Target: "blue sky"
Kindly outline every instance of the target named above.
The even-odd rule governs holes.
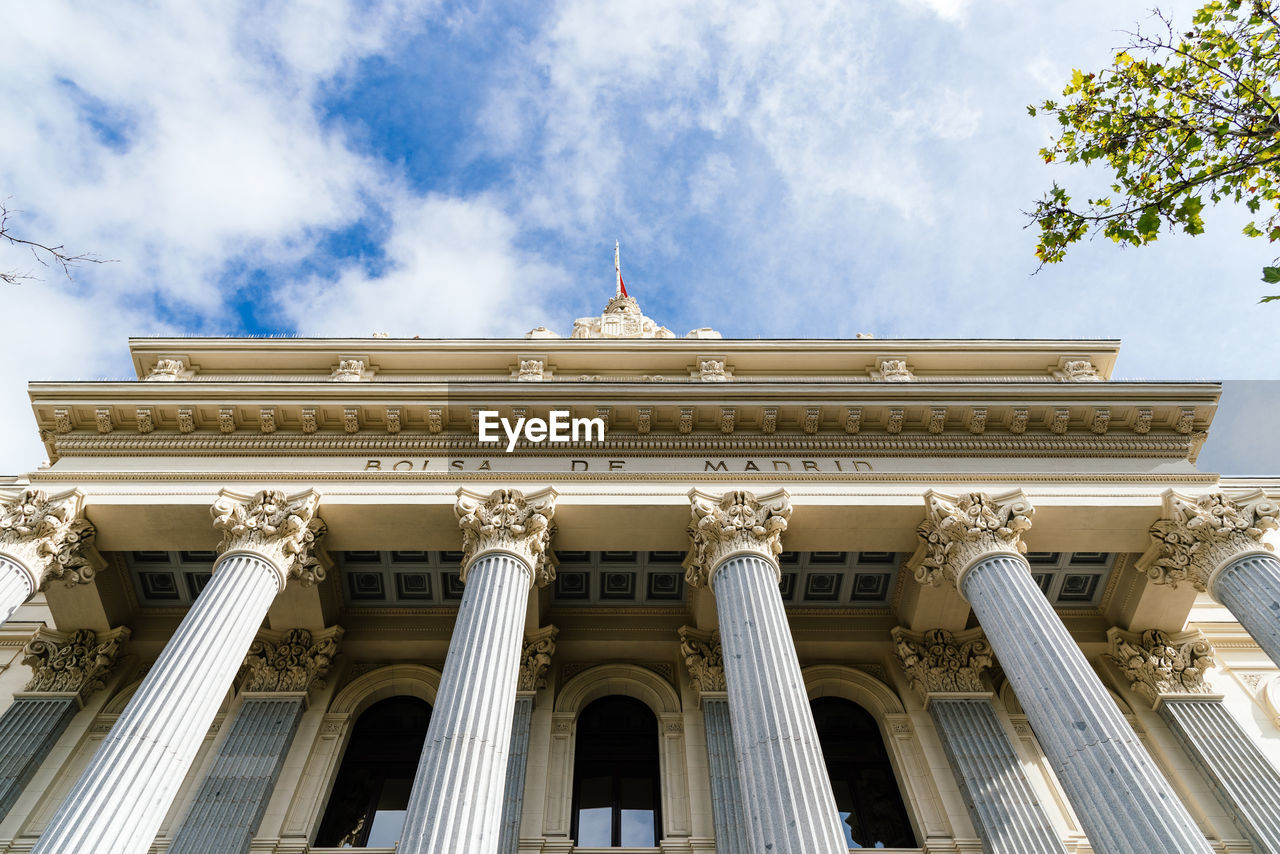
[[[612,289],[611,244],[622,241],[625,279],[649,315],[678,332],[710,324],[729,336],[1118,337],[1125,341],[1117,377],[1280,379],[1274,346],[1278,306],[1256,306],[1269,247],[1238,234],[1245,217],[1228,208],[1208,212],[1208,234],[1126,251],[1102,242],[1079,247],[1066,263],[1032,276],[1034,236],[1021,215],[1054,179],[1079,187],[1097,177],[1044,165],[1036,154],[1052,128],[1026,115],[1025,105],[1055,95],[1075,67],[1100,67],[1147,7],[1094,0],[1052,4],[989,0],[846,0],[808,3],[651,0],[644,3],[455,4],[343,0],[80,4],[46,0],[13,8],[0,37],[0,192],[19,210],[15,230],[116,259],[64,281],[53,275],[2,292],[11,351],[25,355],[0,383],[1,470],[26,470],[42,457],[25,400],[25,379],[126,376],[128,334],[520,335],[537,324],[567,332],[574,317],[596,313]],[[29,256],[0,246],[0,268],[33,269]],[[1176,1],[1163,6],[1185,20],[1194,4]]]

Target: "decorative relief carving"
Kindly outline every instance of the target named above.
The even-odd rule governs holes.
[[[250,647],[243,662],[241,690],[251,692],[307,692],[326,675],[337,652],[337,646],[343,634],[342,627],[336,626],[314,633],[301,628],[284,631],[261,631]]]
[[[720,418],[720,429],[722,433],[728,434],[732,434],[735,429],[736,409],[733,407],[722,407]]]
[[[1152,545],[1136,565],[1155,582],[1176,588],[1179,582],[1187,580],[1198,590],[1205,591],[1214,573],[1239,555],[1273,549],[1272,545],[1263,541],[1263,534],[1280,526],[1280,507],[1261,490],[1233,498],[1219,492],[1196,496],[1186,496],[1170,490],[1164,494],[1164,517],[1150,527]]]
[[[1136,692],[1153,704],[1164,694],[1189,693],[1196,694],[1211,693],[1212,689],[1204,680],[1204,673],[1215,665],[1211,646],[1200,632],[1168,633],[1157,630],[1149,630],[1140,634],[1129,632],[1113,627],[1108,633],[1110,648],[1108,658],[1120,668]]]
[[[1056,377],[1065,382],[1096,382],[1103,381],[1096,368],[1089,359],[1081,360],[1064,360],[1061,368],[1054,371]]]
[[[1106,433],[1109,427],[1111,416],[1109,408],[1096,408],[1094,413],[1091,425],[1091,429],[1093,433],[1101,435]]]
[[[684,626],[678,630],[681,641],[681,651],[693,685],[700,692],[726,691],[726,686],[721,645],[719,633],[715,631],[703,631],[690,626]]]
[[[776,407],[765,407],[762,412],[762,419],[761,426],[763,434],[771,434],[775,433],[777,426],[778,411]]]
[[[944,431],[947,414],[946,408],[942,407],[932,407],[927,427],[929,432],[933,434],[939,434]]]
[[[976,435],[984,433],[986,427],[988,414],[986,408],[974,408],[969,415],[968,426],[969,432]]]
[[[300,414],[301,429],[304,434],[312,434],[316,432],[317,426],[316,409],[312,407],[303,407]]]
[[[892,631],[897,655],[913,686],[923,700],[930,693],[980,692],[987,690],[980,678],[982,671],[993,666],[993,652],[980,628],[958,633],[936,628],[919,634],[896,626]]]
[[[95,412],[95,419],[98,432],[104,434],[112,432],[114,425],[110,408],[97,408]]]
[[[753,552],[776,564],[777,555],[781,553],[781,535],[786,530],[792,510],[788,494],[783,489],[758,498],[748,491],[732,491],[719,496],[703,493],[695,489],[690,492],[692,520],[689,530],[692,545],[685,562],[687,584],[693,587],[709,585],[712,573],[725,558],[740,552]]]
[[[354,359],[344,359],[339,361],[338,365],[331,374],[330,381],[335,382],[358,382],[372,378],[374,372],[367,368],[364,360]]]
[[[442,409],[438,408],[429,408],[427,411],[427,428],[429,433],[436,434],[440,433],[443,428],[443,422]]]
[[[402,428],[401,421],[401,410],[398,408],[387,408],[385,411],[385,417],[386,429],[389,434],[396,434],[400,432]]]
[[[637,410],[637,431],[641,434],[649,434],[652,424],[652,411],[651,407],[639,407]]]
[[[219,428],[222,433],[230,433],[235,431],[236,427],[234,413],[234,409],[229,407],[219,408]]]
[[[887,432],[891,434],[899,434],[904,426],[905,412],[904,408],[890,408],[887,421],[886,428]]]
[[[223,536],[218,548],[220,552],[245,550],[263,555],[285,574],[280,586],[289,578],[299,579],[305,586],[322,581],[327,573],[318,548],[318,542],[328,530],[316,512],[320,496],[312,490],[288,498],[280,490],[261,490],[252,497],[226,491],[222,492],[211,508],[214,526]]]
[[[803,424],[803,429],[806,434],[815,434],[819,431],[821,416],[821,409],[817,407],[811,407],[806,409]]]
[[[1050,428],[1053,433],[1061,435],[1068,431],[1070,418],[1070,411],[1066,408],[1055,408],[1050,424]]]
[[[618,295],[610,300],[600,317],[582,318],[575,320],[571,338],[578,339],[607,338],[675,338],[674,334],[667,328],[658,326],[653,320],[642,314],[635,298]]]
[[[701,359],[699,362],[699,379],[704,382],[725,382],[729,380],[726,371],[725,361],[718,359]]]
[[[612,407],[596,407],[596,417],[602,420],[605,426],[606,433],[610,429],[611,429]]]
[[[489,551],[503,551],[517,555],[533,569],[532,582],[542,587],[554,580],[556,573],[554,554],[549,547],[556,528],[552,521],[555,510],[556,492],[549,488],[527,496],[517,490],[496,490],[487,496],[460,489],[455,507],[455,514],[463,534],[463,581],[472,561],[478,556]]]
[[[544,361],[536,359],[520,359],[517,380],[522,382],[541,381],[544,379]]]
[[[93,545],[97,530],[81,513],[82,495],[74,490],[51,496],[41,490],[29,488],[0,504],[0,551],[12,556],[33,574],[32,583],[37,589],[52,579],[65,579],[67,586],[87,583],[94,577],[101,561]]]
[[[1135,420],[1133,427],[1134,432],[1140,434],[1146,434],[1150,431],[1153,419],[1153,412],[1151,408],[1139,408]]]
[[[135,412],[137,429],[139,433],[144,434],[151,433],[154,429],[153,414],[151,407],[138,407]]]
[[[883,382],[913,382],[916,378],[905,360],[880,360],[878,369],[871,372],[872,378]]]
[[[1182,434],[1187,434],[1191,433],[1194,425],[1195,411],[1191,408],[1183,408],[1175,425],[1176,431]]]
[[[517,690],[527,692],[535,691],[547,687],[546,673],[550,665],[555,649],[555,641],[558,635],[558,628],[552,625],[525,636],[522,652],[518,678]]]
[[[847,408],[845,415],[845,432],[852,435],[860,432],[862,413],[861,408]]]
[[[195,372],[187,369],[184,360],[167,358],[158,360],[156,364],[145,377],[146,381],[173,382],[182,379],[189,379]]]
[[[693,408],[681,408],[678,425],[679,432],[683,434],[688,434],[692,432],[693,426],[693,418],[694,412]]]
[[[977,492],[957,497],[930,490],[925,496],[926,518],[916,529],[923,545],[911,562],[917,581],[937,586],[944,580],[954,585],[959,583],[959,574],[979,558],[989,554],[1005,553],[1019,555],[1027,550],[1021,539],[1022,533],[1030,528],[1034,509],[1026,495],[1020,489],[994,498],[985,493]]]
[[[344,409],[344,430],[348,433],[357,433],[360,427],[359,414],[359,410],[356,408],[349,407]]]
[[[275,408],[260,408],[259,415],[261,433],[268,434],[275,432],[277,428]]]
[[[1010,431],[1015,434],[1021,434],[1025,432],[1029,422],[1029,409],[1022,407],[1013,408],[1010,425]]]
[[[42,628],[23,648],[23,663],[32,669],[34,675],[23,690],[30,692],[77,693],[83,702],[94,692],[104,686],[105,679],[119,659],[121,650],[131,633],[129,628],[121,626],[108,632],[99,633],[86,629],[65,633]]]
[[[193,409],[189,407],[182,407],[177,410],[177,421],[180,432],[185,433],[193,432],[195,428],[194,416]]]
[[[72,429],[72,424],[70,411],[65,408],[58,408],[54,410],[55,430],[59,433],[69,433]]]

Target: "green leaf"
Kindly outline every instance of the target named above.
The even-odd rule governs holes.
[[[1272,266],[1265,266],[1262,270],[1262,281],[1269,284],[1273,284],[1280,283],[1280,267]]]
[[[1153,206],[1148,206],[1144,211],[1135,224],[1136,231],[1145,240],[1152,240],[1158,232],[1160,223],[1160,218],[1157,209]]]

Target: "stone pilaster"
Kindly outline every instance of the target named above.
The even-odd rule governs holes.
[[[27,489],[0,502],[0,624],[7,620],[13,612],[48,581],[61,578],[69,585],[89,583],[102,563],[93,545],[96,529],[82,514],[82,495],[75,489],[52,496],[38,489]]]
[[[522,815],[530,729],[536,691],[546,687],[546,673],[553,657],[558,629],[554,626],[547,626],[525,637],[521,655],[511,737],[504,788],[502,825],[497,851],[501,854],[517,854],[519,847],[519,832]]]
[[[496,852],[502,828],[503,801],[522,651],[522,629],[531,585],[549,583],[555,575],[552,544],[555,491],[548,489],[527,497],[515,490],[497,490],[487,497],[461,490],[455,509],[463,534],[465,587],[421,758],[410,797],[399,851],[403,854],[432,854],[443,851]]]
[[[995,714],[990,692],[982,682],[981,673],[993,664],[992,650],[980,628],[956,634],[942,629],[917,634],[897,627],[892,632],[900,662],[933,719],[950,764],[956,776],[970,814],[987,854],[1065,854],[1065,849],[1026,776],[1016,752]]]
[[[698,691],[706,736],[716,850],[725,854],[751,854],[750,823],[743,800],[739,766],[734,746],[732,725],[727,696],[721,643],[718,632],[709,632],[686,626],[680,629],[681,651],[694,688]]]
[[[1224,706],[1221,694],[1216,694],[1203,676],[1215,663],[1209,643],[1198,632],[1169,633],[1151,630],[1138,634],[1114,628],[1108,632],[1111,647],[1110,658],[1126,676],[1135,692],[1155,708],[1208,780],[1220,802],[1257,851],[1280,854],[1280,774]]]
[[[1137,564],[1155,583],[1177,587],[1183,580],[1208,593],[1228,608],[1272,660],[1280,664],[1280,562],[1273,553],[1273,546],[1262,537],[1279,526],[1280,508],[1260,490],[1232,498],[1220,492],[1191,497],[1171,490],[1164,494],[1162,519],[1151,525],[1152,545]]]
[[[788,495],[781,490],[759,498],[742,490],[715,496],[692,491],[691,545],[685,575],[691,586],[710,585],[716,600],[735,753],[739,762],[742,799],[750,824],[751,851],[769,851],[781,854],[846,854],[846,847],[801,672],[777,585],[781,573],[776,559],[791,512]]]
[[[48,825],[32,852],[110,851],[114,854],[139,854],[147,850],[187,771],[273,600],[290,577],[308,584],[324,576],[316,545],[325,528],[315,514],[319,498],[313,491],[288,498],[281,492],[265,490],[251,497],[224,492],[211,508],[215,526],[224,534],[211,580],[189,610],[75,786]]]
[[[930,584],[952,579],[973,609],[1097,854],[1163,854],[1170,851],[1209,853],[1205,839],[1144,748],[1039,588],[1032,581],[1020,535],[1030,528],[1035,509],[1020,490],[995,498],[979,492],[957,497],[931,491],[925,496],[926,518],[917,531],[923,543],[911,562],[918,580]]]
[[[32,668],[33,676],[0,718],[0,818],[4,817],[72,719],[92,693],[103,687],[104,681],[116,664],[131,632],[126,626],[98,634],[89,629],[66,633],[43,629],[23,648],[23,663]]]
[[[246,854],[269,801],[306,704],[307,693],[327,673],[344,630],[337,626],[315,633],[302,629],[261,632],[245,656],[241,680],[242,702],[215,759],[171,845],[168,854],[202,854],[214,851],[227,854]]]

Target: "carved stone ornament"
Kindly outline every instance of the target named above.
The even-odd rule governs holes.
[[[927,426],[929,432],[933,434],[939,434],[944,432],[947,415],[947,409],[944,407],[932,407],[930,417]]]
[[[695,489],[690,492],[692,520],[689,529],[691,547],[685,562],[687,583],[692,587],[709,586],[714,570],[729,556],[744,552],[753,553],[767,559],[776,566],[777,557],[782,551],[781,536],[787,527],[792,510],[787,491],[779,490],[759,498],[747,491],[731,491],[720,496],[703,493]]]
[[[986,408],[974,408],[970,414],[968,422],[968,428],[971,434],[977,435],[984,433],[987,423],[988,413]]]
[[[1200,632],[1167,633],[1159,630],[1149,630],[1139,634],[1113,628],[1108,633],[1111,648],[1108,656],[1123,672],[1136,692],[1154,705],[1162,694],[1197,694],[1212,693],[1212,689],[1204,680],[1204,673],[1215,665],[1212,648]]]
[[[722,433],[731,434],[735,431],[736,417],[736,408],[732,407],[722,407],[720,419],[720,429]]]
[[[293,629],[282,632],[262,631],[251,645],[243,662],[241,690],[251,692],[290,692],[305,693],[328,672],[343,634],[342,627],[336,626],[314,633],[304,629]]]
[[[360,382],[372,378],[374,372],[366,367],[365,361],[358,359],[342,359],[331,373],[330,382]]]
[[[819,429],[821,420],[821,407],[811,407],[806,409],[803,421],[803,429],[805,433],[811,435],[817,433]]]
[[[152,432],[154,429],[153,410],[149,407],[138,407],[135,413],[138,432],[144,434]]]
[[[1273,550],[1273,546],[1262,539],[1265,532],[1279,528],[1280,507],[1261,490],[1233,498],[1218,492],[1189,497],[1170,490],[1164,494],[1162,519],[1150,526],[1152,545],[1138,562],[1137,567],[1156,583],[1175,587],[1185,579],[1201,592],[1208,590],[1213,575],[1228,563],[1241,555]]]
[[[699,377],[702,382],[726,382],[728,379],[726,372],[725,360],[717,359],[703,359],[699,361]]]
[[[55,428],[56,432],[61,433],[69,433],[72,429],[72,422],[70,410],[66,408],[57,408],[54,410]]]
[[[1019,555],[1027,551],[1021,534],[1030,528],[1034,509],[1026,495],[1020,490],[994,497],[977,491],[959,497],[932,491],[925,494],[926,517],[916,530],[923,543],[910,563],[917,581],[935,586],[945,581],[958,587],[961,573],[983,556],[1002,553]]]
[[[1010,425],[1010,432],[1016,434],[1021,434],[1025,432],[1029,422],[1029,411],[1027,408],[1019,407],[1013,409]]]
[[[219,408],[219,428],[222,433],[231,433],[235,431],[236,426],[234,409],[227,407]]]
[[[916,378],[905,360],[880,360],[878,370],[872,371],[872,379],[887,382],[913,382]]]
[[[860,432],[862,413],[861,408],[850,408],[846,410],[845,427],[846,434],[856,434]]]
[[[544,378],[544,361],[535,359],[523,359],[519,361],[518,381],[542,381]]]
[[[146,376],[146,381],[161,382],[172,382],[189,379],[194,375],[194,371],[187,368],[183,359],[163,358],[158,360],[156,364]]]
[[[322,581],[327,573],[317,544],[328,528],[316,514],[320,496],[312,490],[288,497],[280,490],[262,490],[252,496],[223,491],[211,508],[214,527],[223,533],[219,551],[249,551],[262,555],[285,575],[280,580],[282,588],[287,579],[297,579],[307,586]]]
[[[533,569],[533,584],[544,586],[555,579],[555,558],[550,546],[555,530],[552,520],[555,510],[556,492],[549,488],[527,497],[518,490],[497,490],[487,496],[460,489],[455,506],[455,514],[463,534],[462,582],[474,560],[485,553],[492,551],[507,552],[518,556]]]
[[[50,496],[38,489],[27,489],[0,504],[0,553],[9,555],[34,575],[31,580],[34,590],[53,579],[65,579],[67,586],[89,583],[101,565],[101,559],[93,545],[97,529],[82,515],[83,496],[77,491],[73,490]]]
[[[886,425],[887,432],[894,434],[900,433],[904,425],[905,415],[905,410],[902,408],[890,408]]]
[[[727,691],[719,633],[714,631],[703,631],[687,625],[678,629],[681,640],[681,649],[692,683],[699,693]]]
[[[402,430],[401,411],[399,408],[387,408],[385,412],[385,417],[386,429],[389,434],[397,434]]]
[[[427,411],[427,424],[428,432],[434,434],[440,433],[443,427],[443,422],[442,409],[438,408],[429,408]]]
[[[317,426],[316,409],[311,407],[304,407],[301,411],[300,419],[302,432],[305,434],[311,434],[316,432]]]
[[[1060,435],[1066,434],[1069,428],[1070,416],[1070,410],[1066,408],[1058,408],[1054,410],[1050,424],[1050,428],[1053,433]]]
[[[1053,372],[1056,377],[1065,382],[1101,382],[1102,378],[1090,360],[1085,359],[1077,360],[1064,360],[1061,367]]]
[[[65,633],[42,628],[23,648],[23,663],[32,669],[33,675],[23,690],[29,692],[76,693],[82,702],[95,691],[103,687],[105,679],[119,659],[121,650],[131,633],[129,627],[119,627],[108,632],[99,633],[86,629]]]
[[[993,666],[993,651],[980,628],[958,633],[936,628],[919,634],[900,627],[895,627],[892,631],[897,655],[913,686],[923,700],[930,693],[970,693],[987,691],[980,678],[981,672]]]
[[[260,408],[259,414],[260,428],[264,434],[274,433],[277,429],[276,412],[273,407]]]
[[[104,434],[112,432],[114,425],[111,408],[97,408],[95,412],[95,419],[98,432]]]
[[[180,407],[177,411],[177,421],[180,432],[185,433],[193,432],[195,428],[194,415],[192,407]]]
[[[662,327],[642,313],[634,297],[615,296],[608,303],[601,316],[597,317],[582,318],[575,320],[571,338],[578,339],[613,338],[650,338],[667,339],[676,337],[667,327]]]
[[[555,641],[558,635],[558,628],[552,625],[525,636],[521,657],[518,679],[517,690],[523,692],[533,692],[547,686],[546,673],[550,665],[555,649]]]
[[[639,407],[637,410],[637,431],[641,434],[649,434],[652,424],[652,407]]]
[[[1151,408],[1138,408],[1133,427],[1134,432],[1140,434],[1148,434],[1151,428],[1153,419],[1153,412]]]
[[[679,432],[683,434],[688,434],[692,432],[694,411],[692,408],[681,408],[678,423]]]

